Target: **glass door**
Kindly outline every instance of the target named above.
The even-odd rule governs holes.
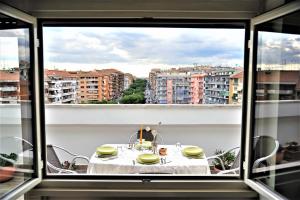
[[[10,7],[0,4],[0,199],[9,199],[16,198],[30,189],[40,182],[39,149],[39,122],[38,118],[39,114],[37,107],[38,103],[37,83],[36,78],[37,69],[35,52],[36,24],[36,19]]]
[[[300,195],[300,6],[299,2],[293,2],[273,11],[257,17],[252,20],[252,80],[251,98],[250,104],[251,112],[248,117],[249,121],[248,144],[248,174],[246,182],[264,196],[268,198],[279,199],[285,198],[290,199],[299,199]]]

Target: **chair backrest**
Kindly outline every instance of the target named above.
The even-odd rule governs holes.
[[[142,131],[142,139],[145,139],[147,141],[153,141],[154,137],[152,133],[150,132],[152,131],[146,131],[144,128]],[[140,131],[139,131],[135,134],[137,134],[137,139],[141,138],[140,137]]]
[[[253,158],[255,162],[257,160],[264,157],[269,156],[273,153],[276,147],[276,141],[273,137],[267,136],[259,136],[258,138],[257,136],[257,141],[254,148],[254,156]],[[266,166],[270,165],[270,163],[268,161],[271,159],[264,160],[262,164]]]
[[[47,147],[47,161],[53,165],[54,166],[58,168],[62,168],[62,164],[59,159],[52,145],[48,144]],[[57,171],[49,167],[47,167],[48,171],[48,172],[52,173],[56,173]]]
[[[234,161],[230,168],[231,169],[235,169],[240,167],[240,161],[241,155],[239,150]]]

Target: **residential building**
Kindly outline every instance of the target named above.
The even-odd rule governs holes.
[[[300,98],[300,71],[296,71],[272,70],[266,70],[262,71],[258,71],[257,74],[257,81],[256,96],[258,100],[268,100],[272,99],[289,100],[299,100]]]
[[[15,69],[11,69],[13,70],[0,70],[0,104],[13,104],[18,103],[18,102],[20,99],[20,81],[19,70]]]
[[[104,80],[103,82],[104,86],[104,93],[108,94],[106,99],[109,100],[116,99],[120,98],[124,89],[124,73],[115,69],[104,69],[100,70],[96,70],[96,72],[101,72],[99,73],[103,74]]]
[[[234,69],[227,69],[229,70],[216,71],[209,73],[208,74],[205,78],[205,98],[204,103],[207,104],[228,104],[229,102],[229,82],[230,76],[234,73]]]
[[[204,93],[204,80],[205,74],[192,74],[191,77],[191,104],[201,104],[203,103]]]
[[[245,72],[241,71],[230,76],[229,83],[229,98],[228,100],[229,104],[242,104],[243,88],[243,77],[244,73]]]
[[[78,89],[80,99],[80,103],[87,103],[90,101],[101,101],[105,99],[109,99],[109,95],[108,92],[104,91],[103,88],[105,88],[108,83],[104,80],[104,76],[100,72],[92,71],[86,72],[79,71],[77,74],[79,78],[79,91]]]
[[[45,96],[45,102],[52,104],[60,104],[65,103],[63,104],[77,103],[77,77],[73,75],[66,71],[54,70],[45,70],[45,81],[44,85],[46,86],[45,90],[45,94],[47,92]]]
[[[132,83],[133,83],[134,79],[133,75],[129,73],[125,73],[124,76],[124,90],[128,89]]]
[[[186,104],[190,103],[190,74],[188,73],[161,73],[156,76],[156,86],[155,91],[156,103],[161,104]]]

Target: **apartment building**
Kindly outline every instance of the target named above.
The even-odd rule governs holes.
[[[108,94],[109,95],[105,96],[106,100],[109,100],[116,99],[120,98],[124,89],[124,73],[115,69],[103,69],[101,70],[96,70],[96,72],[100,72],[103,76],[103,82],[104,86],[103,86],[105,95],[106,94]]]
[[[204,93],[204,80],[205,74],[192,74],[191,77],[191,104],[201,104],[203,103]]]
[[[79,71],[77,74],[79,78],[79,89],[78,91],[80,99],[80,103],[86,103],[90,101],[101,101],[105,99],[109,99],[109,95],[108,94],[104,94],[102,89],[104,86],[103,76],[104,75],[99,72],[93,71],[86,72]]]
[[[207,76],[205,76],[205,94],[204,103],[207,104],[228,104],[229,102],[229,80],[231,75],[234,74],[235,70],[233,69],[226,69],[228,70],[216,71],[207,74]]]
[[[55,104],[63,104],[61,103],[67,104],[76,103],[78,102],[77,93],[78,84],[77,81],[77,76],[66,71],[54,70],[45,70],[44,87],[45,85],[45,101],[46,103]]]
[[[20,80],[19,71],[15,69],[11,69],[13,70],[0,70],[0,104],[13,104],[18,103],[18,102],[20,99]]]
[[[124,90],[128,89],[132,83],[133,83],[134,79],[133,75],[129,73],[125,73],[124,76]]]
[[[263,71],[258,71],[257,74],[257,81],[256,96],[258,100],[268,100],[272,99],[289,100],[299,100],[300,98],[300,72],[292,70],[288,71],[280,70],[265,70]]]
[[[159,104],[189,104],[191,99],[190,94],[190,74],[188,73],[161,73],[156,76],[155,99],[156,97],[155,102]]]
[[[236,73],[230,76],[229,85],[229,98],[228,100],[229,104],[242,104],[243,88],[243,78],[244,72],[242,71],[238,72],[236,72]]]

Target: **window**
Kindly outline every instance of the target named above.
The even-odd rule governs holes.
[[[253,179],[265,185],[289,199],[299,199],[300,194],[299,189],[300,143],[300,100],[299,96],[300,82],[300,59],[299,55],[300,47],[300,25],[299,21],[300,11],[296,12],[274,20],[257,25],[256,31],[257,43],[256,86],[255,112],[254,121],[254,129],[252,159],[252,165],[251,170]]]
[[[58,77],[57,81],[65,81],[66,76],[79,83],[82,77],[91,78],[86,83],[86,98],[77,93],[81,98],[74,98],[73,105],[58,105],[59,109],[46,103],[45,108],[45,126],[47,157],[47,174],[51,176],[68,174],[85,175],[127,175],[134,176],[162,174],[166,175],[221,176],[239,177],[240,172],[242,105],[242,92],[244,76],[245,24],[237,23],[217,25],[199,24],[195,27],[191,24],[170,23],[168,25],[153,23],[142,26],[128,22],[128,26],[118,26],[118,22],[109,25],[100,22],[94,26],[62,24],[58,26],[46,21],[43,24],[43,33],[44,69],[48,77],[54,76]],[[82,155],[75,163],[64,149]],[[240,87],[234,88],[234,79],[241,81]],[[227,150],[232,150],[222,156],[218,156]],[[215,107],[207,104],[220,104]],[[48,97],[45,93],[45,103]],[[66,96],[62,91],[62,96]]]
[[[13,190],[36,177],[35,154],[35,136],[33,128],[33,96],[32,86],[33,80],[33,67],[31,49],[31,25],[16,19],[0,14],[0,189],[0,198],[7,197]]]

